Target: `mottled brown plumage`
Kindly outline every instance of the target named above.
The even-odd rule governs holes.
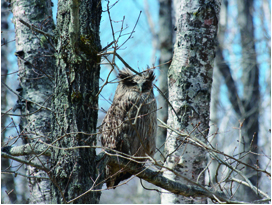
[[[124,69],[118,74],[119,81],[112,104],[105,117],[100,128],[102,146],[110,148],[132,156],[139,156],[154,155],[156,146],[155,140],[157,127],[157,117],[156,113],[157,107],[155,97],[154,99],[153,87],[152,83],[155,77],[153,71],[149,70],[142,72],[141,76],[132,74],[128,69]],[[121,181],[129,178],[132,175],[126,172],[121,172],[119,166],[114,167],[107,165],[106,170],[106,176],[110,177],[107,181],[107,188],[112,187],[117,185]]]

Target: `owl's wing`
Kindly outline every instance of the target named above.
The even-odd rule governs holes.
[[[111,106],[108,111],[104,119],[100,128],[101,136],[101,142],[103,146],[121,151],[122,149],[122,137],[126,131],[128,122],[124,121],[127,120],[128,112],[131,108],[132,104],[127,101],[116,99]]]
[[[100,128],[101,136],[101,140],[102,146],[117,150],[121,152],[127,152],[127,150],[124,150],[122,145],[123,143],[123,136],[129,132],[129,127],[127,122],[125,121],[128,115],[128,111],[130,110],[131,106],[126,100],[116,99],[111,106],[108,111],[104,119]],[[127,179],[133,176],[127,172],[121,171],[119,166],[112,166],[106,165],[106,178],[108,178],[106,182],[108,188],[116,186],[120,183],[119,182]]]

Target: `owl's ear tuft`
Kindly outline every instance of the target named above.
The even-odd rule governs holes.
[[[147,79],[151,81],[153,81],[155,79],[155,75],[153,71],[154,70],[149,70],[147,71],[148,73]]]
[[[118,75],[117,77],[121,80],[124,80],[132,77],[133,76],[131,72],[127,69],[123,69],[125,70],[121,70]]]
[[[117,77],[118,77],[120,81],[119,83],[121,83],[127,86],[134,86],[136,83],[137,85],[137,83],[133,81],[133,77],[134,75],[127,69],[123,69],[125,70],[120,71]]]

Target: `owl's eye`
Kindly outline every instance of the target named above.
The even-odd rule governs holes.
[[[125,84],[128,86],[136,86],[137,84],[137,83],[133,81],[129,81]]]
[[[151,85],[150,84],[152,83],[148,82],[145,82],[143,85],[143,91],[145,91],[149,90],[149,89]]]

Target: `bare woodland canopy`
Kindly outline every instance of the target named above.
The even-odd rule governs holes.
[[[2,161],[2,203],[166,203],[171,204],[194,203],[267,203],[271,202],[270,107],[270,21],[271,5],[270,1],[202,0],[152,0],[136,1],[60,0],[56,2],[36,0],[2,0],[1,14],[2,18],[1,27],[1,99],[2,119],[1,123]],[[53,18],[52,4],[57,5],[57,18]]]

